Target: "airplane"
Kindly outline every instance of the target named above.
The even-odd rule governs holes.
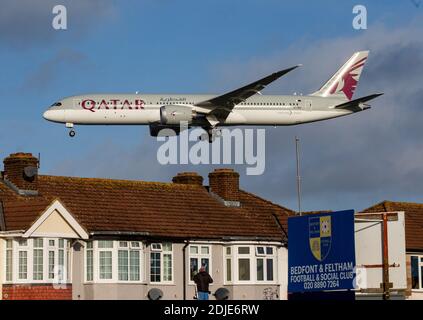
[[[366,103],[384,93],[377,93],[355,99],[352,99],[370,51],[361,51],[355,53],[319,90],[309,95],[264,95],[260,92],[268,85],[301,65],[297,65],[274,73],[261,79],[222,95],[170,94],[116,94],[107,93],[71,96],[54,103],[43,115],[45,119],[54,122],[66,124],[71,137],[75,136],[74,125],[149,125],[151,136],[159,136],[162,129],[173,129],[174,134],[179,135],[181,128],[181,123],[186,123],[188,128],[199,126],[206,130],[207,135],[203,138],[213,142],[219,127],[248,125],[249,126],[283,126],[314,122],[348,115],[366,110],[371,107]]]

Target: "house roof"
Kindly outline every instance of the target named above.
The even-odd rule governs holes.
[[[3,201],[3,208],[5,220],[6,230],[25,230],[29,228],[45,210],[52,202],[45,198],[41,197],[39,198],[11,200],[7,201]]]
[[[384,201],[373,206],[362,211],[362,212],[366,213],[379,212],[386,212],[405,211],[405,225],[406,247],[407,251],[417,250],[418,251],[423,250],[423,204],[416,203],[402,202]]]
[[[50,176],[38,175],[39,196],[33,197],[14,196],[0,186],[0,191],[4,191],[5,198],[0,192],[0,198],[4,204],[4,213],[7,230],[26,229],[39,217],[53,199],[57,198],[84,228],[90,232],[136,232],[145,233],[152,237],[166,237],[190,239],[219,239],[227,237],[259,238],[283,241],[287,238],[275,219],[287,230],[287,216],[293,212],[245,191],[240,191],[241,207],[228,207],[209,193],[205,187],[197,185],[138,181]]]

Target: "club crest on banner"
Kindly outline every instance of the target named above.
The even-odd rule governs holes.
[[[317,217],[309,217],[309,242],[311,251],[314,257],[319,261],[323,261],[328,255],[330,251],[331,245],[332,230],[331,229],[331,216],[321,216]]]

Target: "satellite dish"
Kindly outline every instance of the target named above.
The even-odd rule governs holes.
[[[229,299],[229,295],[230,293],[228,289],[224,288],[218,288],[214,294],[216,300],[227,300]]]
[[[163,296],[163,291],[157,288],[153,288],[148,291],[148,296],[149,300],[153,300],[155,301],[160,300]]]
[[[37,173],[38,171],[37,167],[32,166],[28,166],[24,168],[24,173],[25,177],[29,178],[33,178]]]

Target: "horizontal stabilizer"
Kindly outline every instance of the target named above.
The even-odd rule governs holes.
[[[374,94],[356,99],[345,103],[340,104],[336,106],[335,105],[335,109],[344,109],[356,112],[362,111],[369,108],[369,106],[365,104],[366,102],[374,99],[384,94],[382,93],[377,93],[379,94]]]

